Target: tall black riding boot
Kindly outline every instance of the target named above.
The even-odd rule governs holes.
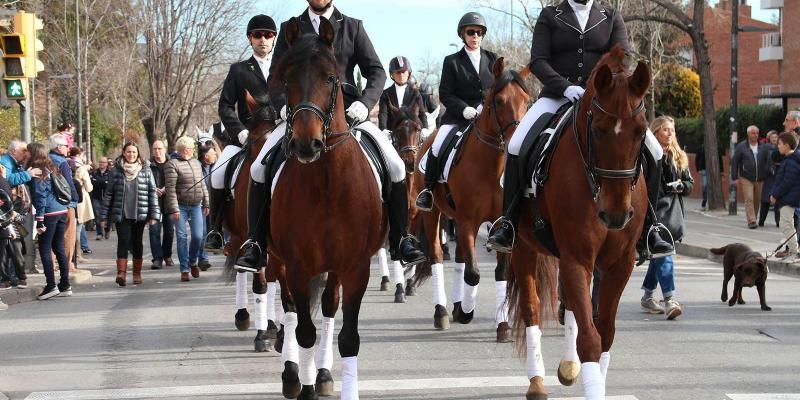
[[[649,258],[661,258],[675,253],[674,244],[664,240],[664,237],[670,238],[669,234],[665,232],[662,237],[661,229],[654,229],[658,224],[658,220],[656,210],[661,184],[661,163],[654,160],[649,151],[645,149],[643,154],[645,162],[644,175],[647,185],[649,207],[646,215],[643,233],[637,246],[637,249],[642,255],[646,249],[649,254]]]
[[[440,174],[440,168],[438,158],[429,151],[427,158],[424,180],[424,190],[420,192],[415,202],[416,207],[423,211],[431,211],[433,204],[433,198],[432,187],[435,185]]]
[[[390,198],[388,204],[389,235],[390,251],[392,260],[400,260],[404,265],[409,266],[415,265],[424,262],[427,258],[418,239],[412,235],[407,234],[408,213],[407,182],[404,180],[400,182],[392,183]]]
[[[226,199],[226,190],[209,188],[209,197],[210,205],[209,220],[211,225],[205,241],[205,248],[208,250],[219,250],[222,248],[224,240],[222,233],[221,215],[220,214]]]
[[[267,262],[262,262],[262,255],[266,256],[267,244],[267,237],[270,224],[269,222],[270,208],[269,185],[251,180],[248,195],[248,241],[243,245],[244,249],[244,254],[235,261],[237,271],[257,272]]]
[[[488,240],[488,246],[495,251],[503,253],[510,253],[514,244],[515,238],[516,227],[518,223],[519,215],[517,204],[519,202],[521,181],[518,160],[518,156],[507,154],[503,185],[504,189],[503,198],[503,203],[504,215],[497,220],[493,225]]]

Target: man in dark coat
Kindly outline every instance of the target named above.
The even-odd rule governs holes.
[[[390,252],[393,260],[400,260],[409,265],[414,265],[426,259],[420,243],[411,235],[407,234],[407,221],[408,209],[405,174],[405,165],[387,137],[372,122],[368,121],[369,112],[378,101],[386,78],[384,69],[360,20],[346,16],[333,6],[332,0],[308,0],[309,6],[301,15],[292,19],[297,23],[302,34],[318,34],[320,25],[326,20],[335,31],[334,51],[339,67],[340,76],[344,79],[341,86],[346,116],[356,122],[363,121],[356,127],[374,139],[380,148],[392,182],[390,196],[387,201],[388,211]],[[266,263],[266,257],[262,257],[262,249],[266,249],[269,224],[269,184],[266,180],[266,171],[261,161],[268,151],[285,135],[286,123],[278,125],[268,138],[251,170],[251,182],[248,197],[248,226],[249,240],[245,245],[244,254],[236,260],[236,268],[240,271],[256,272]],[[270,82],[270,96],[276,109],[280,109],[281,119],[286,119],[286,100],[281,85]],[[282,22],[275,50],[275,60],[279,59],[290,48],[285,36],[285,28],[290,21]],[[366,82],[363,90],[359,95],[354,77],[354,70],[357,65]]]
[[[171,258],[174,233],[174,223],[169,214],[163,213],[160,220],[149,226],[149,241],[151,249],[152,259],[151,269],[156,270],[163,268],[164,262],[168,266],[173,266],[173,261]],[[155,140],[151,147],[151,157],[150,167],[155,183],[156,193],[160,210],[164,210],[164,197],[166,190],[165,174],[164,169],[168,160],[166,156],[166,147],[163,141]]]
[[[761,204],[760,200],[763,182],[771,164],[766,144],[759,142],[759,129],[755,126],[748,126],[747,131],[747,139],[737,144],[731,163],[731,174],[732,184],[738,184],[745,200],[746,219],[750,229],[757,229],[757,208]]]
[[[392,129],[397,121],[394,121],[390,112],[390,107],[400,108],[401,107],[412,107],[416,104],[418,107],[418,116],[422,124],[423,129],[427,131],[428,126],[427,119],[425,115],[426,111],[420,92],[409,83],[409,79],[411,72],[411,67],[408,59],[402,56],[399,56],[392,59],[389,65],[390,75],[395,84],[384,90],[380,98],[379,106],[378,127],[383,131]],[[429,132],[424,132],[421,136],[426,137]]]
[[[241,146],[246,144],[249,133],[247,126],[250,122],[251,116],[245,97],[247,92],[256,99],[266,100],[267,82],[273,57],[273,47],[277,31],[275,23],[271,17],[264,15],[256,15],[249,21],[246,34],[254,54],[248,59],[231,65],[229,72],[225,80],[219,102],[218,110],[221,122],[213,126],[214,131],[213,135],[220,143],[222,150],[218,162],[221,166],[213,171],[209,193],[211,205],[209,219],[211,224],[204,248],[211,250],[219,250],[223,247],[222,223],[219,215],[226,201],[224,178],[229,159],[241,151]]]

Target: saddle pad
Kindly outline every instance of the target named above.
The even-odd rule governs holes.
[[[230,193],[232,198],[235,198],[234,188],[238,179],[245,159],[246,159],[247,155],[246,151],[240,151],[231,158],[226,168],[225,173],[225,189]]]
[[[442,169],[442,173],[438,180],[441,183],[446,183],[451,169],[457,159],[458,154],[464,139],[466,136],[464,131],[466,127],[455,127],[447,134],[451,137],[445,139],[445,140],[440,151],[440,160],[446,155],[445,163]],[[426,152],[420,162],[418,168],[425,175],[425,167],[427,162],[428,152]]]
[[[572,105],[569,103],[561,108],[554,114],[546,113],[533,125],[529,137],[534,135],[533,129],[545,126],[541,133],[536,134],[530,141],[526,139],[521,152],[523,156],[520,163],[521,172],[524,182],[528,182],[526,192],[529,196],[536,196],[537,189],[545,183],[548,177],[550,162],[554,151],[563,134],[565,126],[571,121],[572,113]]]

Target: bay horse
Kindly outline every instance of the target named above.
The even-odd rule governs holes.
[[[498,58],[493,67],[494,83],[485,96],[483,110],[463,139],[461,146],[459,160],[453,162],[447,184],[437,184],[434,189],[434,209],[422,215],[424,230],[429,246],[429,255],[432,261],[419,267],[415,279],[421,281],[433,275],[434,284],[434,328],[439,329],[449,329],[449,317],[446,310],[442,257],[440,242],[440,212],[455,220],[457,238],[455,276],[451,294],[453,305],[453,320],[465,324],[471,322],[474,315],[475,302],[480,275],[475,248],[478,231],[483,222],[493,221],[502,214],[502,190],[500,182],[504,167],[505,144],[525,113],[530,97],[528,88],[524,81],[530,74],[528,67],[519,72],[506,69],[504,58]],[[497,342],[510,342],[510,331],[505,304],[506,290],[506,255],[498,253],[495,277]],[[438,132],[426,141],[423,150],[427,151]],[[423,180],[421,172],[417,171],[417,185],[420,190]],[[449,189],[453,204],[448,203],[446,185]],[[422,151],[418,157],[417,164],[421,159]],[[443,154],[443,161],[448,156]]]
[[[283,144],[288,157],[274,187],[270,210],[271,222],[269,252],[285,264],[287,287],[293,299],[293,307],[287,307],[284,317],[285,341],[296,340],[299,346],[296,355],[288,354],[282,376],[284,397],[291,398],[311,399],[333,387],[329,372],[320,385],[322,372],[315,367],[314,352],[316,329],[311,317],[312,294],[309,286],[315,276],[328,272],[328,281],[322,296],[323,330],[333,330],[333,318],[338,307],[340,285],[343,315],[343,322],[338,338],[339,351],[343,361],[341,399],[358,399],[357,358],[359,351],[358,315],[369,280],[371,255],[376,253],[386,239],[388,230],[387,217],[372,170],[345,118],[341,77],[333,49],[335,33],[328,19],[320,18],[319,35],[302,35],[296,19],[289,20],[284,34],[290,47],[280,60],[271,81],[273,85],[282,85],[286,94],[288,113],[286,134]]]
[[[597,65],[591,75],[584,95],[573,111],[572,119],[554,150],[549,177],[536,196],[543,220],[549,223],[560,254],[557,267],[563,287],[563,296],[567,310],[565,319],[566,341],[565,355],[559,365],[558,376],[563,385],[573,384],[580,372],[587,400],[604,399],[605,381],[615,330],[615,319],[620,298],[634,266],[636,242],[642,230],[647,204],[645,180],[639,181],[643,143],[647,126],[643,98],[650,85],[650,72],[646,64],[640,61],[631,76],[627,75],[629,62],[623,49],[616,45]],[[553,255],[535,238],[533,201],[529,198],[522,201],[518,240],[512,251],[512,268],[509,280],[509,303],[513,309],[515,337],[525,338],[529,383],[526,399],[547,399],[543,384],[544,368],[541,359],[539,300],[537,288],[553,291],[553,282],[536,282],[537,269],[555,270]],[[593,323],[589,283],[595,266],[603,273],[599,289],[599,323]]]

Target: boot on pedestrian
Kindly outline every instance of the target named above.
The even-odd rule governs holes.
[[[141,259],[134,259],[133,262],[133,282],[136,286],[142,283],[141,270],[142,270],[143,260]]]
[[[121,287],[127,286],[126,285],[127,261],[127,259],[117,259],[116,262],[117,270],[116,283]]]

